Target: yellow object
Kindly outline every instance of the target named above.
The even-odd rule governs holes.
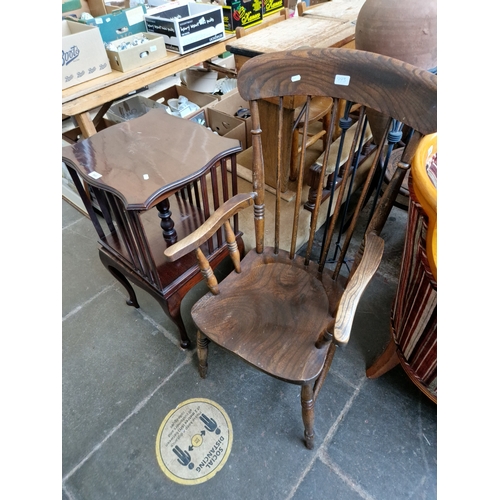
[[[426,250],[430,267],[435,279],[437,280],[437,189],[432,182],[427,172],[426,166],[429,160],[437,151],[437,132],[423,137],[417,149],[412,166],[412,174],[415,193],[418,200],[429,219]]]

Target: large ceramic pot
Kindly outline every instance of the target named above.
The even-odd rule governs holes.
[[[437,67],[437,0],[366,0],[359,12],[355,30],[355,45],[357,49],[373,52],[393,57],[425,69],[431,69]]]
[[[355,30],[355,45],[356,49],[377,53],[396,58],[421,68],[430,70],[437,67],[437,0],[366,0],[359,12]],[[384,116],[372,110],[367,110],[368,117],[375,141],[378,144],[382,135],[385,122]]]

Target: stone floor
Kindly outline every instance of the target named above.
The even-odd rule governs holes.
[[[364,295],[357,311],[350,343],[338,350],[316,405],[316,448],[310,452],[303,444],[299,389],[264,375],[210,344],[210,372],[205,380],[198,378],[195,352],[180,350],[174,325],[165,316],[157,303],[141,290],[137,290],[140,310],[125,306],[125,291],[104,268],[98,258],[95,232],[89,219],[63,200],[62,211],[62,498],[66,500],[213,499],[275,500],[330,499],[437,499],[437,407],[414,386],[399,366],[375,381],[365,378],[365,369],[383,349],[389,338],[389,312],[396,288],[406,217],[406,211],[394,208],[383,234],[386,244],[383,263]],[[156,435],[165,416],[182,402],[197,397],[213,400],[225,409],[232,423],[234,438],[231,453],[223,468],[211,479],[199,485],[181,485],[169,479],[159,467],[155,453]],[[191,339],[195,339],[195,328],[190,317],[190,306],[208,290],[202,282],[184,298],[182,311]],[[218,274],[221,278],[227,271],[223,264]]]

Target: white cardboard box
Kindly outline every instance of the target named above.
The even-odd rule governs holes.
[[[62,23],[62,89],[70,87],[98,77],[102,76],[111,72],[111,67],[102,40],[99,29],[93,26],[90,26],[77,22],[65,20]]]
[[[221,6],[191,2],[181,3],[173,2],[174,6],[160,6],[149,10],[144,17],[147,31],[161,34],[164,39],[166,48],[183,54],[187,53],[225,38],[222,10]]]
[[[144,43],[122,50],[113,51],[108,48],[106,50],[111,67],[117,71],[126,72],[154,61],[166,56],[166,51],[164,41],[162,36],[154,33],[141,33],[127,37],[112,42],[107,46],[112,45],[116,47],[123,43],[132,42],[136,39],[141,38],[148,39]]]

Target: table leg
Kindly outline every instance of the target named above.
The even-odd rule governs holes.
[[[96,128],[90,116],[89,112],[83,112],[85,113],[78,114],[74,116],[77,123],[84,138],[87,138],[97,133]]]
[[[90,116],[90,112],[85,112],[74,116],[82,134],[83,138],[87,138],[97,133],[96,128]],[[85,182],[84,187],[85,191],[90,199],[90,192],[89,187]]]

